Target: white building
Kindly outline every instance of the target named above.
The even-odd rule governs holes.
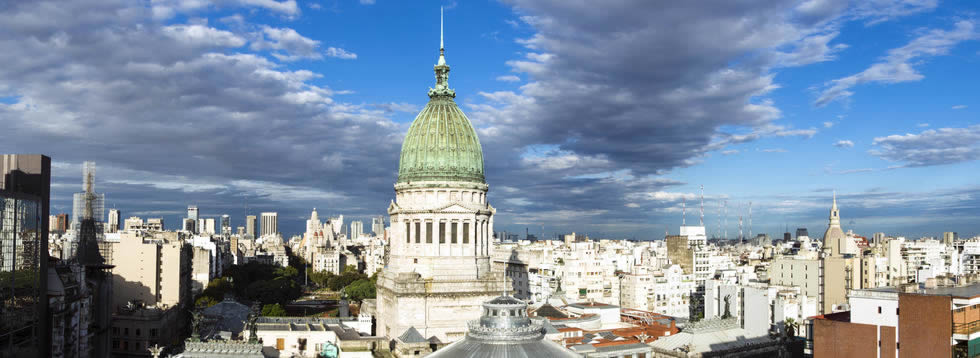
[[[274,235],[278,235],[278,214],[275,212],[261,212],[261,236]]]

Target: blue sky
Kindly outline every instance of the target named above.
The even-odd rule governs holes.
[[[361,219],[383,214],[392,195],[401,140],[414,115],[425,105],[438,51],[439,6],[445,6],[447,58],[458,103],[478,129],[485,153],[491,203],[498,208],[497,230],[587,233],[594,236],[656,238],[680,224],[683,201],[695,221],[699,185],[704,185],[708,233],[722,233],[720,207],[727,200],[729,237],[752,201],[754,232],[780,233],[784,227],[806,226],[817,237],[824,229],[833,190],[837,190],[845,228],[867,235],[877,231],[914,237],[955,230],[966,236],[980,233],[980,186],[980,125],[976,86],[980,77],[980,20],[973,2],[925,0],[706,2],[655,5],[647,1],[618,1],[601,6],[561,0],[450,1],[158,0],[50,1],[14,3],[0,11],[0,100],[1,152],[44,152],[55,160],[53,209],[68,211],[71,192],[78,191],[81,161],[92,160],[99,164],[99,189],[125,216],[162,217],[174,228],[190,203],[201,207],[202,215],[231,214],[237,227],[247,204],[251,212],[279,210],[285,235],[298,233],[309,210]]]

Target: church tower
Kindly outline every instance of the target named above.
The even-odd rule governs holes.
[[[377,305],[378,321],[377,333],[393,339],[413,328],[426,338],[435,337],[446,343],[461,339],[467,330],[466,321],[479,318],[481,303],[508,291],[510,286],[504,276],[490,271],[490,258],[492,247],[494,209],[487,201],[488,186],[485,179],[482,149],[475,130],[470,122],[454,101],[455,93],[448,85],[450,68],[445,59],[445,51],[441,40],[440,53],[435,69],[436,85],[428,91],[429,101],[412,123],[404,140],[400,158],[398,178],[394,186],[396,198],[388,207],[391,226],[390,251],[388,265],[379,276]]]

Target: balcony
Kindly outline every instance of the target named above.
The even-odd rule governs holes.
[[[980,332],[980,320],[966,323],[953,323],[953,334],[960,334],[968,336],[975,333]]]

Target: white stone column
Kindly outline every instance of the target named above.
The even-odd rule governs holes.
[[[467,249],[469,255],[475,255],[476,253],[477,241],[478,243],[476,229],[477,223],[475,219],[469,221],[469,231],[468,235],[471,241],[466,245]]]

